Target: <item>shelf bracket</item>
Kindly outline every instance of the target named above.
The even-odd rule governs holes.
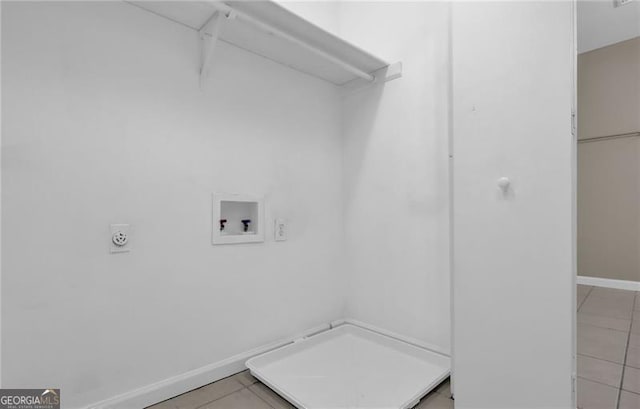
[[[201,47],[200,87],[203,88],[205,84],[212,62],[216,47],[227,20],[234,18],[234,13],[230,12],[227,14],[219,10],[214,13],[200,29],[199,32]]]

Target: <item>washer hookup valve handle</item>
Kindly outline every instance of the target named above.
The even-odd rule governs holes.
[[[227,223],[227,219],[221,219],[219,220],[220,226],[220,231],[223,231],[225,228],[225,223]]]
[[[244,232],[248,232],[249,225],[251,222],[251,220],[249,219],[244,219],[240,221],[243,223],[243,230]]]

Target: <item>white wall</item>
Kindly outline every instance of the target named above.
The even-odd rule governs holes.
[[[340,35],[340,12],[342,1],[312,0],[303,1],[275,0],[279,4],[303,18],[324,29],[336,35]]]
[[[3,3],[2,24],[2,188],[2,311],[3,387],[61,387],[66,408],[74,408],[191,370],[342,316],[344,304],[341,264],[342,233],[340,104],[333,86],[221,43],[206,91],[198,89],[199,54],[198,33],[121,2],[63,3]],[[267,240],[264,244],[211,246],[211,193],[217,191],[266,195]],[[129,223],[133,226],[132,253],[109,255],[109,223]],[[290,220],[287,242],[273,243],[271,222],[276,216]]]
[[[640,3],[636,0],[619,7],[614,7],[614,0],[577,0],[577,41],[578,51],[582,53],[603,47],[636,37],[640,36]]]
[[[636,132],[640,132],[640,35],[639,37],[585,53],[579,55],[577,67],[578,125],[578,138],[581,139]],[[640,2],[635,3],[640,6]]]
[[[578,145],[578,275],[632,281],[640,281],[640,164],[640,142],[637,137],[583,142]],[[640,132],[640,37],[578,55],[578,139],[595,138],[625,133]],[[636,22],[640,28],[640,19]]]
[[[455,400],[457,409],[472,408],[576,408],[572,393],[574,341],[575,279],[573,237],[573,207],[574,141],[571,133],[572,79],[572,4],[567,2],[469,3],[453,4],[453,17],[454,265],[453,281],[454,329],[453,333]],[[512,179],[512,190],[504,197],[495,183],[502,175]]]
[[[640,282],[640,210],[638,205],[640,201],[640,140],[636,137],[579,143],[578,150],[578,272],[580,276],[586,276]]]
[[[340,6],[340,32],[343,37],[391,62],[403,61],[403,78],[346,96],[343,115],[345,144],[344,159],[345,179],[344,190],[347,268],[350,280],[347,316],[414,338],[439,350],[448,352],[450,344],[449,257],[447,116],[448,70],[448,7],[447,3],[390,2],[364,3],[346,2]]]

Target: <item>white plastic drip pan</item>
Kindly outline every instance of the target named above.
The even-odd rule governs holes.
[[[310,409],[385,408],[401,409],[410,407],[445,379],[450,374],[450,359],[445,356],[351,324],[345,324],[338,327],[255,357],[245,363],[253,375],[298,408]]]

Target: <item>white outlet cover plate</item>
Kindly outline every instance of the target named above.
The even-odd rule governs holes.
[[[131,226],[128,224],[111,224],[110,227],[109,244],[110,242],[110,253],[120,253],[129,252],[131,249]],[[118,246],[114,243],[112,239],[113,235],[118,232],[125,233],[128,237],[127,243],[123,246]]]
[[[274,225],[274,240],[277,241],[286,241],[287,237],[287,230],[286,221],[283,219],[276,219]]]

